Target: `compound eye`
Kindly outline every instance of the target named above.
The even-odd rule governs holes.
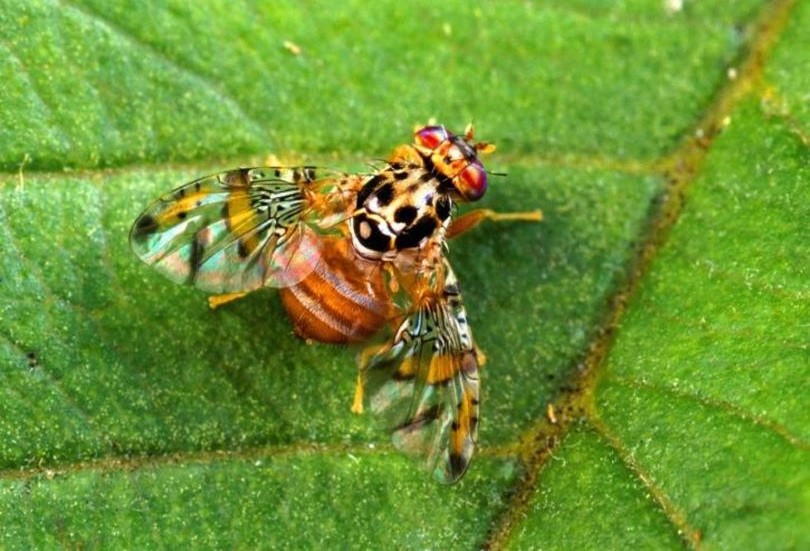
[[[435,149],[444,141],[448,139],[448,133],[444,126],[426,126],[416,132],[414,136],[415,142],[418,146],[431,150]]]
[[[456,185],[459,192],[467,201],[475,201],[481,198],[487,190],[487,175],[483,166],[478,163],[471,163],[460,172],[456,179]]]

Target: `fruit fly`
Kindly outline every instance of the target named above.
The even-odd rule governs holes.
[[[479,413],[479,367],[483,359],[473,339],[456,276],[446,258],[447,240],[488,219],[540,220],[540,212],[502,214],[480,209],[455,218],[456,203],[481,200],[487,189],[488,175],[478,155],[495,150],[493,145],[475,141],[471,125],[461,136],[433,124],[416,129],[412,143],[396,147],[384,165],[369,174],[350,174],[305,167],[238,168],[196,180],[161,197],[139,216],[131,229],[130,244],[140,259],[174,281],[212,293],[208,303],[214,308],[262,287],[277,287],[296,334],[303,339],[336,344],[366,343],[358,357],[359,371],[352,410],[360,414],[366,406],[383,420],[397,449],[416,455],[438,480],[450,484],[463,477],[476,447]]]

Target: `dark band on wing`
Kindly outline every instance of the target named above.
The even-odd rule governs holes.
[[[464,455],[454,452],[450,452],[449,456],[449,460],[450,468],[452,472],[456,478],[460,477],[467,468],[469,464],[469,457],[465,457]]]
[[[132,234],[135,239],[142,239],[158,230],[159,226],[155,218],[147,213],[138,218],[135,224],[133,233]]]
[[[395,431],[404,432],[409,432],[421,429],[426,425],[434,421],[440,417],[442,410],[441,405],[437,404],[425,410],[394,429]]]
[[[190,266],[189,275],[189,283],[192,284],[195,280],[203,258],[204,248],[200,241],[199,234],[195,234],[191,241],[190,247],[189,268]]]

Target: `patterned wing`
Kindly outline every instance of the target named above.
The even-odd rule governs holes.
[[[318,227],[320,222],[337,223],[346,216],[345,204],[351,187],[349,177],[315,180],[314,169],[244,168],[216,174],[187,184],[160,198],[137,219],[130,233],[131,247],[140,258],[175,282],[189,284],[212,293],[246,292],[263,286],[286,287],[299,282],[313,270],[318,260]]]
[[[443,260],[440,290],[421,301],[409,316],[404,319],[391,342],[364,357],[365,390],[372,411],[379,416],[391,431],[394,446],[403,451],[420,456],[439,482],[453,483],[461,478],[469,465],[477,439],[479,388],[477,352],[468,326],[456,279],[448,263]]]

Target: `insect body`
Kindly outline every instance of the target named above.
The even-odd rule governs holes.
[[[321,173],[312,168],[242,168],[206,177],[181,187],[157,200],[135,221],[130,236],[131,247],[141,259],[171,279],[218,295],[208,299],[213,307],[264,286],[278,287],[297,336],[321,342],[338,343],[373,342],[359,356],[360,371],[353,410],[361,413],[365,404],[386,422],[397,448],[419,455],[438,480],[453,483],[466,472],[476,443],[479,403],[479,355],[470,332],[456,277],[445,256],[446,240],[474,226],[486,218],[512,217],[539,220],[539,212],[520,215],[497,215],[489,211],[474,211],[454,220],[454,202],[480,200],[487,188],[487,174],[477,155],[495,149],[486,143],[474,143],[471,127],[460,137],[439,126],[426,126],[415,131],[413,143],[396,148],[383,168],[369,174]]]

